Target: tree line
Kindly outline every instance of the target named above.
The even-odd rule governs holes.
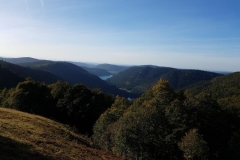
[[[66,82],[59,81],[53,84],[49,85],[27,78],[25,81],[21,82],[14,88],[1,90],[0,95],[0,100],[1,106],[12,108],[44,116],[58,121],[76,128],[81,133],[88,134],[91,138],[95,147],[111,152],[116,155],[128,157],[135,159],[153,160],[162,159],[185,159],[189,160],[208,159],[240,159],[240,109],[239,104],[232,96],[233,105],[229,102],[221,97],[221,99],[216,99],[210,94],[206,92],[201,92],[197,94],[193,94],[187,91],[175,91],[167,81],[161,80],[159,82],[137,99],[130,101],[122,97],[104,94],[98,89],[90,89],[80,84],[71,85]]]
[[[117,155],[126,156],[135,159],[147,159],[151,160],[158,159],[185,159],[189,160],[208,159],[240,159],[240,116],[231,107],[220,105],[209,93],[202,92],[197,95],[193,95],[184,91],[175,92],[171,87],[167,81],[160,80],[159,82],[139,98],[131,103],[122,97],[117,97],[111,108],[108,108],[100,117],[94,125],[93,141],[96,146],[102,149],[107,150]]]
[[[71,126],[77,129],[81,133],[92,135],[92,127],[95,122],[104,111],[111,106],[114,101],[114,97],[108,94],[104,94],[98,89],[93,89],[91,90],[85,86],[80,84],[70,85],[69,83],[60,81],[50,85],[46,85],[45,83],[35,81],[28,77],[25,81],[19,83],[15,88],[7,89],[3,89],[0,93],[0,100],[1,106],[16,109],[22,111],[40,115],[46,117],[50,118]]]

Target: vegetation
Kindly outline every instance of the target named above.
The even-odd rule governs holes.
[[[2,89],[5,87],[10,87],[8,88],[14,87],[18,84],[17,83],[22,81],[26,78],[30,77],[35,80],[37,81],[44,82],[47,84],[55,83],[56,81],[61,80],[62,80],[61,78],[49,72],[43,71],[44,70],[34,69],[28,68],[13,64],[2,61],[0,61],[0,68],[1,82],[0,87],[2,86],[1,90]]]
[[[99,150],[93,148],[90,140],[86,137],[75,133],[68,127],[56,122],[42,117],[21,112],[14,110],[4,108],[0,108],[0,150],[1,150],[0,159],[3,160],[67,160],[85,159],[92,160],[119,160],[123,158],[113,156],[106,152]]]
[[[85,70],[80,67],[70,63],[66,62],[41,61],[31,62],[23,64],[25,65],[29,65],[28,67],[24,67],[2,61],[0,61],[0,75],[3,75],[0,79],[0,89],[3,89],[5,87],[9,88],[14,87],[20,82],[21,82],[26,78],[31,77],[33,80],[46,83],[47,84],[51,84],[56,82],[59,80],[66,81],[72,85],[77,84],[83,84],[88,87],[92,89],[96,88],[100,88],[103,92],[115,95],[119,95],[125,97],[129,97],[134,98],[140,95],[128,93],[117,88],[117,87],[110,85],[106,82],[102,80],[98,77],[94,75],[89,73]],[[34,68],[27,68],[32,67]]]
[[[184,158],[188,160],[195,159],[207,159],[208,151],[209,150],[207,144],[207,142],[203,140],[202,136],[198,134],[198,133],[197,129],[193,129],[186,133],[186,135],[180,140],[182,141],[178,143],[179,148],[184,152]]]
[[[113,98],[111,95],[103,94],[99,89],[91,90],[86,87],[82,85],[78,84],[71,86],[66,82],[61,82],[59,81],[49,86],[43,83],[34,81],[28,77],[24,82],[20,82],[17,87],[9,90],[5,89],[1,92],[0,96],[1,104],[5,107],[11,108],[23,111],[40,115],[54,119],[58,121],[76,128],[82,133],[92,134],[92,127],[95,122],[99,117],[106,109],[110,107],[113,102]]]
[[[240,82],[239,84],[240,76],[240,72],[236,72],[224,76],[218,77],[210,81],[209,81],[202,83],[195,84],[188,87],[186,89],[188,92],[195,95],[200,93],[201,92],[206,92],[210,94],[212,98],[216,99],[220,105],[221,104],[223,107],[227,107],[229,110],[231,107],[232,112],[238,113],[240,117],[239,107],[240,101]]]
[[[155,84],[157,83],[159,79],[163,79],[169,81],[169,82],[174,89],[180,89],[189,85],[197,82],[210,80],[218,76],[222,76],[220,74],[209,72],[197,70],[187,70],[170,68],[166,67],[148,66],[134,66],[136,67],[131,67],[115,75],[111,78],[106,81],[110,83],[111,84],[117,86],[117,87],[130,92],[142,94],[146,92],[149,89]]]
[[[161,80],[158,83],[130,105],[123,100],[117,99],[113,106],[100,116],[94,126],[93,142],[98,147],[112,152],[118,155],[126,155],[135,159],[181,159],[184,157],[188,159],[239,159],[236,149],[230,149],[237,144],[232,141],[233,138],[239,142],[238,138],[240,117],[222,106],[208,94],[203,92],[195,96],[188,93],[174,91],[168,82]]]
[[[6,88],[10,88],[17,85],[19,81],[20,82],[24,80],[24,79],[19,76],[18,75],[13,73],[13,72],[1,65],[0,66],[0,89]]]
[[[0,155],[0,159],[44,159],[116,159],[106,152],[127,158],[148,160],[167,159],[185,159],[189,160],[208,159],[214,160],[221,159],[240,159],[240,90],[240,73],[238,72],[222,76],[208,72],[189,70],[180,70],[150,66],[136,67],[133,75],[127,78],[131,80],[138,76],[134,84],[149,80],[147,84],[154,80],[157,74],[161,75],[170,81],[160,80],[148,90],[138,98],[130,101],[120,96],[105,94],[99,89],[91,89],[81,84],[74,84],[60,81],[50,84],[30,78],[21,81],[14,88],[2,88],[12,86],[25,76],[34,72],[29,68],[24,68],[1,61],[0,72],[3,76],[0,80],[2,87],[0,91],[0,105],[6,108],[0,108],[0,149],[5,152]],[[72,64],[61,62],[48,62],[39,63],[39,67],[64,77],[68,74],[70,79],[77,79],[83,75],[88,75],[89,73]],[[74,132],[60,124],[45,118],[7,109],[11,108],[43,116],[68,125]],[[205,81],[186,87],[186,91],[178,90],[179,86],[185,86],[201,79]],[[105,152],[91,148],[92,144],[97,148],[107,151]],[[87,135],[90,139],[76,134],[76,132]],[[207,79],[218,76],[208,82]],[[7,79],[10,85],[5,86]],[[172,87],[171,83],[178,86]]]
[[[213,97],[213,98],[218,99],[235,96],[239,96],[240,94],[240,85],[239,81],[240,77],[240,72],[236,72],[223,76],[217,77],[213,79],[210,81],[205,82],[192,85],[186,88],[187,90],[193,94],[197,94],[202,91],[210,93]]]

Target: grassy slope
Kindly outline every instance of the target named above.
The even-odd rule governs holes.
[[[95,160],[101,159],[106,160],[110,159],[117,160],[122,158],[113,157],[113,156],[106,152],[91,148],[90,141],[85,137],[77,134],[73,132],[63,125],[54,121],[38,116],[14,110],[4,108],[0,108],[0,159],[9,160],[24,160],[28,159],[35,160],[55,159],[60,160],[71,160],[73,159],[80,160],[84,159]]]

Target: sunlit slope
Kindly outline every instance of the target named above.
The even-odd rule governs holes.
[[[106,152],[91,148],[90,141],[85,137],[81,135],[77,134],[72,131],[67,127],[61,124],[51,120],[38,116],[22,112],[4,108],[0,108],[0,149],[1,153],[0,155],[0,159],[17,160],[24,160],[28,159],[35,160],[45,159],[68,160],[80,160],[84,159],[95,160],[101,159],[105,160],[112,159],[121,159],[112,156]]]

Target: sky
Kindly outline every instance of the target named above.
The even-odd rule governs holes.
[[[221,71],[240,71],[240,0],[0,0],[0,57],[29,57],[52,60],[100,63],[120,64],[129,65],[154,65],[179,68]]]

